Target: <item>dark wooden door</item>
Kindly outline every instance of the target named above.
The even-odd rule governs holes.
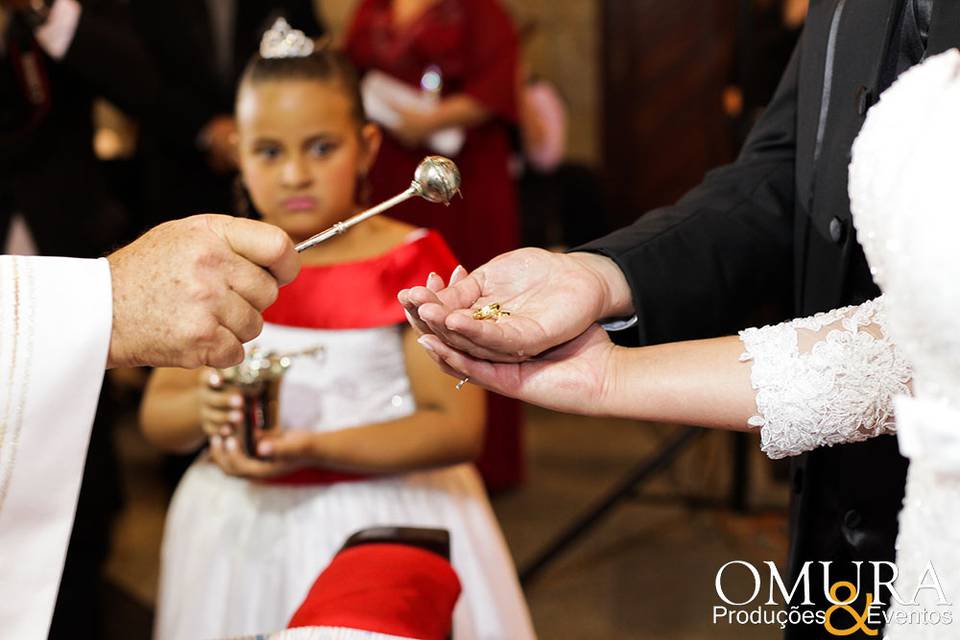
[[[646,210],[672,202],[700,181],[705,171],[733,158],[731,126],[722,112],[722,93],[729,80],[734,48],[737,0],[603,0],[601,15],[601,54],[603,62],[603,169],[610,200],[611,225],[624,225]]]

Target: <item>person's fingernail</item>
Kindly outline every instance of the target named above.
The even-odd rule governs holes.
[[[419,344],[428,351],[432,353],[436,351],[433,346],[429,344],[429,341],[426,336],[422,336],[416,340]]]
[[[243,398],[239,394],[231,395],[229,402],[230,406],[240,408],[243,404]]]
[[[263,441],[258,443],[257,450],[259,455],[264,456],[270,456],[273,452],[273,446],[271,442]]]
[[[462,265],[458,265],[452,272],[450,277],[451,283],[456,280],[464,276],[466,272]]]
[[[210,443],[213,448],[220,448],[222,445],[222,439],[220,435],[213,435],[210,439]]]
[[[230,436],[233,432],[232,428],[229,428],[231,427],[225,425],[220,428],[219,433],[221,436],[225,437]]]
[[[228,415],[228,420],[233,423],[239,423],[243,420],[243,416],[242,412],[238,411],[231,411]]]
[[[209,374],[208,379],[208,385],[215,387],[220,385],[222,381],[221,377],[218,373],[214,371]]]
[[[231,452],[236,452],[238,448],[238,444],[235,437],[228,437],[225,441],[225,447],[227,451]]]

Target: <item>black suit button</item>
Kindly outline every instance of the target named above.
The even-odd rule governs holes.
[[[855,529],[862,524],[862,516],[857,510],[851,509],[844,514],[844,526],[848,529]]]
[[[871,91],[866,87],[860,84],[855,93],[855,103],[857,112],[860,116],[864,116],[871,105],[872,100]]]
[[[831,219],[829,226],[829,234],[832,241],[838,244],[842,242],[846,234],[846,225],[843,221],[836,217]]]

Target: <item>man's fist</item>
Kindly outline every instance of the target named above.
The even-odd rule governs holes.
[[[111,267],[113,299],[113,326],[108,361],[108,367],[148,365],[192,368],[202,366],[225,367],[237,364],[243,357],[242,344],[259,335],[263,322],[260,313],[276,299],[279,287],[291,281],[299,271],[299,259],[288,236],[276,227],[259,222],[220,215],[206,214],[164,223],[108,257]]]

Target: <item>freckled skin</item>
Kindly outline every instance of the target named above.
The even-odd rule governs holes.
[[[289,238],[275,227],[258,222],[219,215],[199,215],[165,223],[149,231],[134,242],[109,256],[113,305],[113,323],[107,365],[111,367],[140,365],[194,367],[203,365],[228,366],[239,362],[243,354],[241,343],[258,335],[263,324],[258,313],[275,299],[278,285],[290,282],[301,266]]]

